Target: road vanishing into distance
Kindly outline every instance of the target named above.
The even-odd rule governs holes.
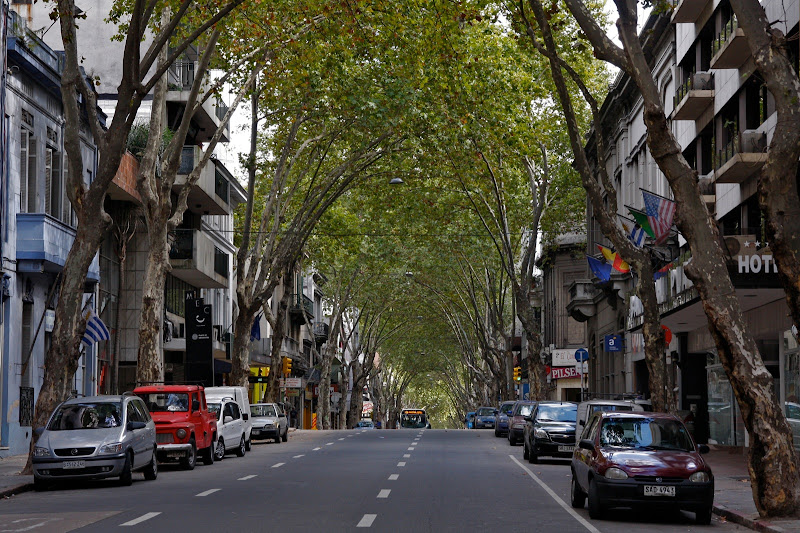
[[[695,526],[693,513],[614,510],[602,521],[590,520],[587,509],[573,509],[569,505],[570,470],[568,460],[544,460],[535,466],[522,461],[522,446],[511,447],[505,438],[495,438],[492,430],[401,430],[300,431],[292,433],[288,443],[256,442],[243,459],[231,455],[209,467],[199,463],[193,472],[162,464],[156,481],[144,481],[142,473],[135,473],[133,486],[123,487],[113,480],[64,485],[45,492],[27,492],[0,501],[0,532],[110,532],[145,531],[149,533],[279,531],[283,532],[380,531],[414,532],[469,531],[640,532],[677,531],[750,531],[714,518],[710,526]]]

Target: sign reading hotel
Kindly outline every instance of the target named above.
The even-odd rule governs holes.
[[[761,273],[778,273],[777,265],[771,254],[767,254],[761,255],[755,254],[753,255],[738,255],[737,259],[738,265],[738,273],[752,273],[756,274]]]

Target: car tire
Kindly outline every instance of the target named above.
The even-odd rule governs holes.
[[[495,437],[499,437],[501,436],[499,431],[497,430],[499,429],[495,429],[494,433]]]
[[[205,465],[213,465],[215,461],[215,453],[216,449],[215,445],[216,439],[212,437],[212,440],[209,446],[201,450],[201,454],[203,461]]]
[[[190,449],[186,457],[182,458],[180,461],[181,466],[186,470],[192,470],[196,467],[197,453],[196,443],[194,439],[190,439]]]
[[[119,479],[120,485],[124,486],[128,486],[132,485],[132,467],[131,454],[126,452],[125,461]]]
[[[154,449],[150,464],[147,465],[143,470],[144,478],[151,481],[157,479],[158,473],[158,463],[155,444],[154,445]]]
[[[245,449],[246,451],[250,451],[252,446],[251,439],[249,439],[245,441]]]
[[[283,434],[282,439],[283,442],[287,442],[288,440],[288,427],[286,427]]]
[[[215,448],[215,460],[219,461],[223,460],[225,455],[225,447],[224,440],[221,436],[217,440]]]
[[[589,518],[596,519],[603,519],[603,510],[598,495],[597,483],[593,479],[589,481],[588,502]]]
[[[535,448],[529,450],[528,459],[529,463],[532,464],[538,464],[539,460],[539,456],[533,452]]]
[[[527,443],[524,439],[523,442],[523,458],[524,460],[528,460],[529,458],[529,452],[528,448]]]
[[[696,511],[696,518],[695,520],[698,525],[710,525],[712,517],[712,507],[710,506],[702,510]]]
[[[574,508],[583,508],[585,504],[586,494],[582,490],[573,473],[572,478],[571,484],[570,499],[571,506]]]
[[[40,492],[45,491],[49,488],[49,484],[42,479],[34,475],[34,482],[33,480],[34,489],[36,492]]]
[[[236,455],[239,457],[244,457],[246,453],[246,441],[244,435],[243,435],[240,441],[240,443],[236,450]]]
[[[516,440],[513,435],[511,431],[509,431],[509,434],[508,438],[510,446],[515,446],[516,444]]]

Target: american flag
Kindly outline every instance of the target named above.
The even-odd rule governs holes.
[[[656,243],[662,242],[669,234],[671,228],[676,206],[675,202],[646,191],[642,190],[645,208],[648,220],[655,235]]]

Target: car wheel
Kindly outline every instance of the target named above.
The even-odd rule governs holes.
[[[120,477],[119,478],[121,486],[130,486],[132,483],[132,464],[131,457],[130,453],[126,453],[125,461],[123,467]]]
[[[529,458],[529,452],[528,448],[527,441],[523,440],[523,459],[528,460]]]
[[[515,446],[516,444],[516,440],[514,437],[512,432],[510,431],[509,430],[509,435],[508,437],[509,443],[511,446]]]
[[[213,465],[215,458],[215,450],[216,452],[215,443],[215,439],[212,438],[212,440],[209,446],[200,451],[205,465]]]
[[[282,439],[283,442],[287,442],[288,440],[288,427],[286,427],[283,434]]]
[[[225,447],[224,440],[221,436],[217,440],[215,451],[215,460],[220,461],[224,458],[225,452]]]
[[[495,429],[494,433],[495,437],[499,437],[501,436],[499,431],[495,427]]]
[[[37,493],[38,492],[46,491],[49,487],[48,483],[43,480],[35,475],[34,476],[34,489]]]
[[[251,449],[252,443],[251,445],[251,440],[246,440],[245,443],[245,447],[246,451],[250,451]]]
[[[593,519],[602,519],[603,515],[603,510],[600,503],[598,495],[597,483],[592,479],[589,483],[588,502],[589,516]]]
[[[240,444],[237,449],[235,454],[239,457],[244,457],[246,452],[246,443],[244,435],[243,435],[241,439]]]
[[[190,449],[187,454],[187,456],[181,459],[180,463],[184,469],[188,470],[192,470],[195,468],[197,455],[196,443],[193,438],[190,442]]]
[[[586,495],[581,489],[573,473],[571,484],[571,494],[570,503],[573,508],[583,508],[585,503]]]
[[[154,449],[151,461],[143,470],[144,478],[147,480],[156,480],[158,473],[158,462],[154,444]]]
[[[710,525],[712,517],[712,507],[708,507],[708,508],[701,510],[696,511],[696,523],[699,525]]]
[[[534,452],[535,448],[533,448],[529,450],[528,459],[529,463],[534,464],[538,464],[539,458],[539,456]]]

